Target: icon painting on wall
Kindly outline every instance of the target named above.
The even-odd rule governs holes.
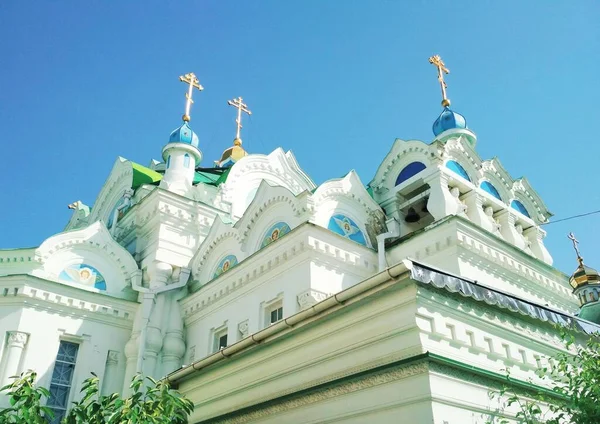
[[[106,290],[106,283],[101,273],[95,267],[85,264],[74,264],[65,268],[59,275],[59,280],[63,282],[79,284],[89,287],[93,287],[99,290]]]
[[[328,227],[330,230],[362,245],[366,245],[366,240],[363,233],[357,225],[353,220],[346,216],[341,214],[338,214],[331,217]]]
[[[289,225],[283,222],[279,222],[271,227],[266,233],[261,244],[261,249],[273,242],[277,240],[283,236],[291,231]]]
[[[227,271],[236,265],[237,265],[238,261],[236,256],[232,255],[228,255],[220,261],[214,274],[213,278],[219,277],[218,276]]]

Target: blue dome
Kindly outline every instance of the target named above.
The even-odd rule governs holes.
[[[169,143],[184,143],[189,144],[197,148],[199,143],[199,139],[197,135],[192,131],[187,122],[185,122],[182,126],[173,131],[170,135],[169,139]]]
[[[441,114],[436,120],[433,125],[433,132],[435,136],[436,136],[445,131],[451,129],[466,129],[466,122],[465,117],[451,110],[447,107],[445,107]]]

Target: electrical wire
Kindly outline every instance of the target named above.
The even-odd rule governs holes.
[[[578,218],[600,213],[600,210],[590,212],[576,215],[552,221],[540,224],[544,226],[561,222]]]

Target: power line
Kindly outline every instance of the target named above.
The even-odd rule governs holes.
[[[583,217],[591,215],[600,213],[600,210],[590,212],[581,214],[568,217],[553,221],[544,223],[540,225],[547,225],[554,224],[556,223],[574,219]]]

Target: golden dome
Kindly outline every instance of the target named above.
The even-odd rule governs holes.
[[[239,138],[235,138],[233,142],[234,145],[225,150],[222,155],[220,160],[218,161],[219,167],[230,163],[234,163],[248,154],[242,147],[242,140]]]
[[[600,284],[600,274],[594,269],[585,265],[582,258],[578,257],[579,265],[569,280],[570,285],[575,289],[579,288],[585,285],[592,284]]]

